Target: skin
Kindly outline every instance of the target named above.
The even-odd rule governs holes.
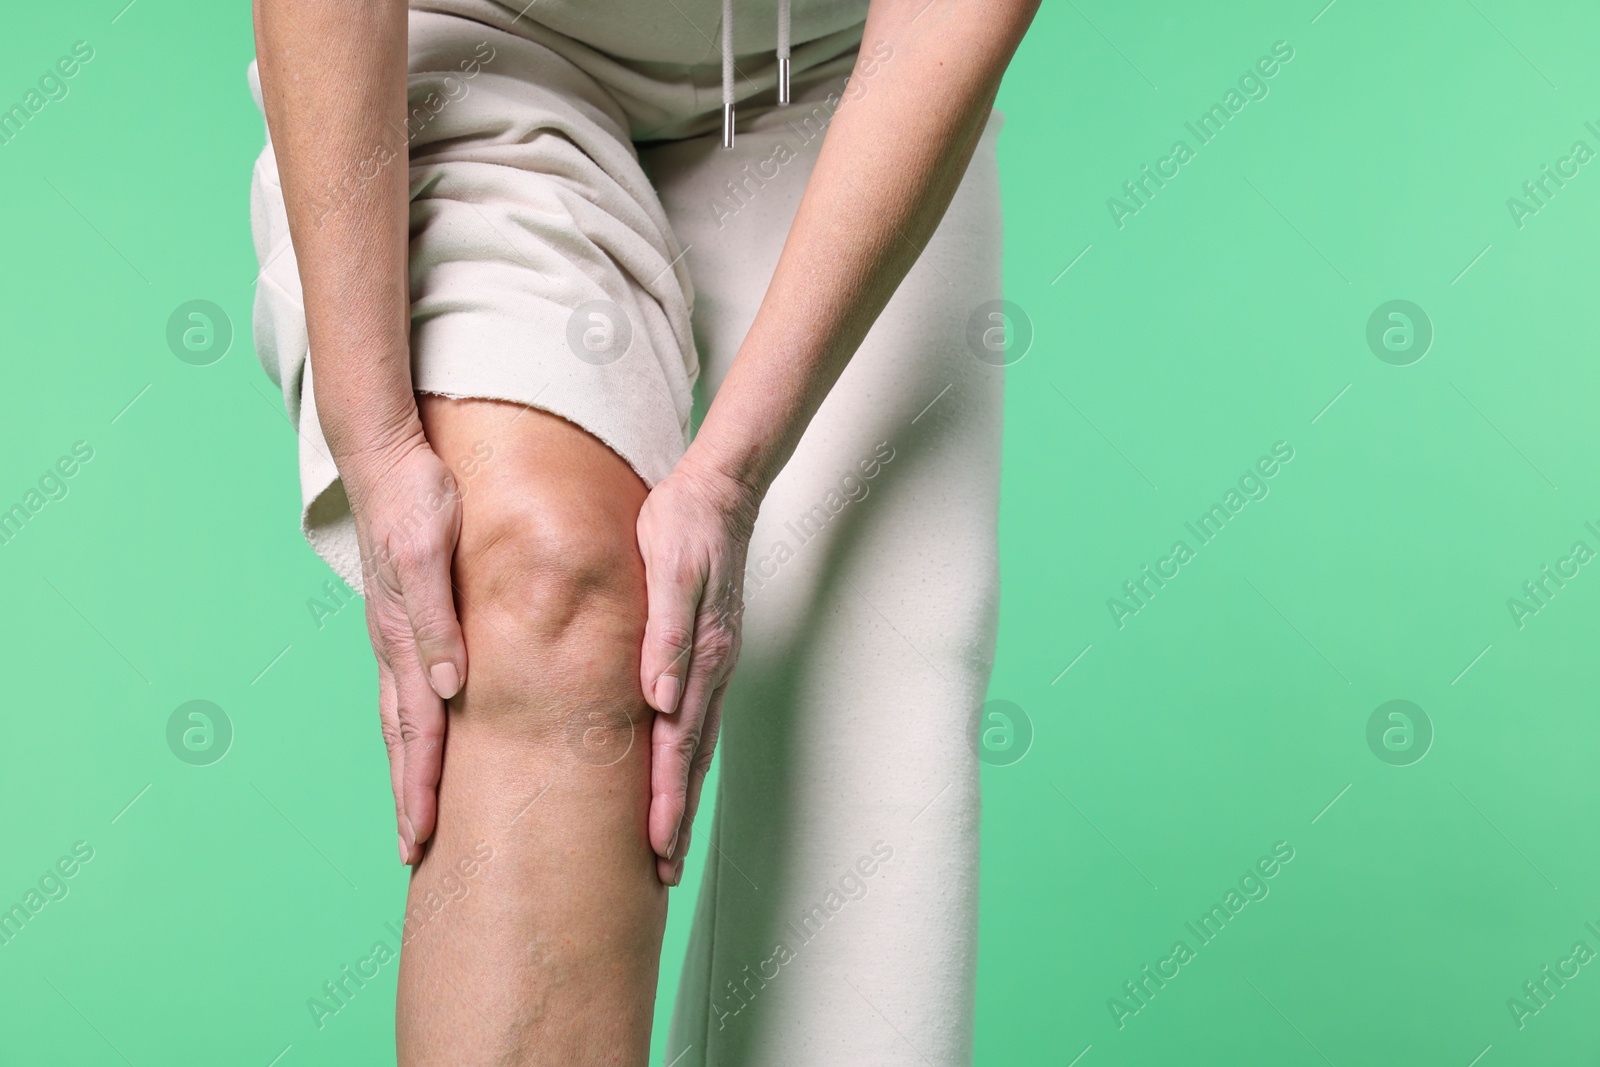
[[[350,500],[363,556],[368,626],[378,663],[380,724],[389,751],[401,860],[414,865],[404,942],[397,1013],[397,1047],[401,1064],[645,1063],[667,887],[678,883],[739,642],[742,573],[758,505],[824,398],[943,216],[989,114],[1001,77],[1037,6],[1036,0],[872,0],[863,40],[890,43],[896,58],[837,110],[763,303],[695,440],[675,470],[649,493],[627,465],[587,433],[555,416],[498,402],[415,396],[410,379],[406,168],[394,164],[347,186],[330,212],[328,188],[360,167],[389,126],[404,127],[406,24],[404,0],[255,0],[259,71],[303,285],[321,423]]]
[[[421,420],[433,449],[452,470],[470,469],[453,569],[463,633],[475,655],[472,679],[450,706],[437,828],[415,869],[408,905],[409,924],[401,947],[396,1050],[406,1064],[640,1062],[648,1044],[666,899],[645,834],[652,712],[638,690],[638,660],[644,628],[644,569],[632,533],[647,490],[628,465],[595,438],[556,416],[501,402],[420,397]],[[494,855],[450,897],[448,875],[462,876],[461,860],[486,851]]]

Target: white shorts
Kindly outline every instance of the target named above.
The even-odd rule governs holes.
[[[714,66],[676,68],[681,78],[653,77],[487,2],[482,11],[511,29],[441,12],[410,12],[409,76],[410,120],[348,175],[330,183],[318,201],[320,212],[336,212],[367,173],[409,154],[412,376],[417,392],[514,401],[547,410],[583,427],[618,453],[650,487],[665,477],[687,446],[698,361],[691,326],[694,291],[682,248],[638,155],[633,136],[706,130],[720,122],[720,99],[696,88]],[[255,166],[251,197],[253,234],[261,269],[254,311],[255,347],[299,432],[304,534],[313,547],[353,589],[362,590],[359,552],[350,509],[317,417],[300,279],[271,140]],[[794,89],[814,106],[851,70],[861,29],[857,27],[796,49]],[[741,130],[756,131],[770,106],[758,98],[740,112]],[[249,69],[252,92],[262,105],[255,63]]]

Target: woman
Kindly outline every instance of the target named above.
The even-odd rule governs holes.
[[[255,87],[271,133],[252,190],[258,256],[257,345],[299,428],[306,537],[366,599],[404,863],[414,864],[399,982],[397,1046],[401,1064],[645,1063],[668,888],[678,883],[726,695],[729,725],[706,874],[667,1055],[674,1065],[970,1062],[976,925],[977,775],[968,722],[983,698],[993,647],[1001,371],[969,338],[999,294],[999,220],[991,102],[1036,1],[803,0],[795,5],[702,0],[388,0],[257,0]],[[696,378],[710,407],[688,444]]]

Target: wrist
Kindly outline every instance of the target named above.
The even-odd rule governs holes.
[[[419,447],[426,447],[427,441],[414,401],[408,410],[385,415],[370,410],[358,411],[347,410],[335,415],[323,415],[321,420],[332,458],[345,481],[369,482],[391,469]]]
[[[375,340],[351,336],[350,331],[334,332],[314,330],[309,372],[314,375],[319,422],[333,458],[341,470],[386,464],[414,449],[425,437],[411,380],[409,346],[404,336],[382,336]]]
[[[735,463],[730,463],[697,440],[690,447],[675,469],[690,481],[712,508],[748,534],[753,525],[768,486],[766,480],[755,475],[751,468]]]

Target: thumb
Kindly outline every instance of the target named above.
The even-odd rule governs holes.
[[[640,663],[642,689],[647,702],[659,712],[669,715],[676,711],[682,695],[692,650],[696,616],[705,582],[704,573],[681,559],[667,560],[655,558],[646,547],[644,555],[647,593],[647,620]]]
[[[433,689],[440,698],[447,700],[459,693],[466,676],[466,647],[454,602],[450,569],[455,547],[451,544],[424,551],[398,567],[402,597],[416,646],[418,659]]]

